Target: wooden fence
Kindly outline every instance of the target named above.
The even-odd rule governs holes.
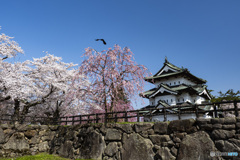
[[[240,101],[226,101],[224,102],[210,103],[179,106],[174,106],[162,108],[148,108],[136,110],[126,111],[113,112],[101,113],[81,115],[69,116],[61,117],[58,119],[54,119],[51,117],[34,117],[26,116],[24,123],[35,124],[46,124],[71,125],[89,123],[99,123],[120,122],[126,122],[130,121],[135,122],[140,122],[142,118],[147,118],[151,121],[154,116],[163,116],[164,121],[168,121],[168,115],[177,115],[179,120],[185,114],[189,114],[194,113],[197,118],[203,116],[206,112],[214,116],[212,117],[218,117],[222,114],[228,112],[233,112],[236,117],[240,117],[240,106],[238,109],[238,104],[240,104]],[[1,120],[0,118],[1,123],[14,122],[18,120],[11,119],[12,115],[8,115],[4,114],[6,115],[1,115]],[[221,105],[231,105],[231,108],[224,109]],[[211,109],[206,109],[206,107],[209,108]]]

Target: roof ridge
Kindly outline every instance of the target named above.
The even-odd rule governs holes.
[[[176,69],[180,71],[186,68],[181,68],[173,64],[168,61],[163,64],[166,64],[168,67]]]

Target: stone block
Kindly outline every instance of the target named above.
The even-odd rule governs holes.
[[[181,140],[188,134],[185,132],[181,133],[176,133],[174,134],[176,138],[177,137],[181,139]]]
[[[35,136],[37,133],[37,131],[35,130],[28,130],[24,132],[24,134],[27,138],[31,138]]]
[[[49,128],[49,126],[47,125],[41,125],[41,130],[48,130]]]
[[[55,125],[51,125],[50,127],[49,125],[49,129],[52,131],[54,131],[58,130],[58,127],[60,126]]]
[[[137,123],[135,124],[134,125],[135,131],[138,133],[143,131],[147,131],[148,129],[152,129],[153,123]]]
[[[228,140],[219,140],[215,142],[215,144],[218,150],[222,152],[238,152],[239,154],[240,150],[240,140],[234,139],[230,139]],[[227,156],[226,158],[228,158]]]
[[[235,130],[231,130],[231,131],[219,129],[218,130],[214,130],[212,133],[212,137],[216,140],[223,140],[235,137]]]
[[[155,159],[170,160],[174,160],[177,158],[175,157],[171,154],[171,153],[169,148],[167,147],[161,147],[158,151],[156,155],[155,154]]]
[[[48,142],[46,140],[45,142],[39,143],[38,148],[40,152],[48,152],[49,148]]]
[[[236,118],[234,117],[228,117],[224,118],[224,124],[236,124]]]
[[[118,150],[117,142],[110,142],[107,146],[104,153],[108,156],[113,157],[111,156],[115,155]]]
[[[236,117],[236,121],[239,122],[240,122],[240,117]]]
[[[148,131],[143,131],[139,133],[142,137],[147,138],[148,138]]]
[[[172,147],[170,151],[171,151],[172,155],[176,157],[177,155],[178,150],[174,147]]]
[[[224,118],[212,118],[211,121],[212,124],[223,124],[224,122]]]
[[[167,134],[168,129],[168,125],[167,122],[158,122],[154,123],[153,129],[154,127],[154,132],[160,134]]]
[[[180,143],[181,141],[181,139],[177,137],[174,137],[173,140],[175,143]]]
[[[122,153],[121,155],[123,160],[153,160],[154,158],[153,145],[152,143],[149,139],[145,139],[138,134],[137,133],[133,133],[123,139],[123,146],[121,152]]]
[[[10,125],[6,124],[1,124],[1,128],[4,130],[10,128]]]
[[[227,125],[223,125],[222,128],[226,130],[232,130],[236,128],[235,124],[225,124]]]
[[[106,146],[105,143],[103,136],[95,131],[88,132],[84,131],[83,130],[81,134],[79,134],[78,141],[78,143],[81,145],[77,148],[79,148],[79,157],[77,158],[84,159],[101,159],[104,152],[105,146]],[[72,145],[69,144],[70,147],[68,148],[73,148]],[[69,149],[68,153],[69,155],[71,151]]]
[[[210,152],[212,151],[216,151],[218,149],[216,149],[214,144],[210,137],[207,133],[203,131],[199,131],[192,134],[186,135],[182,141],[179,148],[177,155],[177,159],[180,160],[196,160],[200,159],[205,160],[210,160],[213,158],[210,156]],[[199,158],[200,157],[202,158]]]
[[[187,119],[185,120],[175,120],[170,122],[168,126],[169,130],[172,132],[185,132],[185,131],[190,129],[194,126],[195,122],[195,120],[193,119]]]
[[[188,134],[192,133],[197,132],[197,130],[196,126],[191,126],[193,127],[187,128],[185,130]]]
[[[43,136],[47,135],[47,131],[45,130],[43,130],[39,132],[40,137],[41,136]]]
[[[148,135],[154,135],[155,134],[153,129],[150,129],[147,131]]]
[[[240,122],[237,122],[236,124],[236,128],[239,129],[240,129]]]
[[[30,139],[29,144],[38,144],[40,141],[40,137],[37,135],[36,135]]]
[[[207,119],[202,117],[198,118],[197,117],[196,121],[198,125],[207,124],[209,124],[211,121],[211,119]]]
[[[5,141],[5,136],[4,132],[2,128],[0,128],[0,144],[3,144]]]
[[[235,134],[235,138],[240,140],[240,134]]]
[[[105,140],[121,140],[122,138],[122,132],[116,129],[114,129],[108,128],[106,132]]]
[[[133,132],[132,124],[116,124],[116,128],[119,129],[120,129],[124,132],[129,134]]]
[[[200,125],[200,127],[202,130],[211,131],[213,129],[213,125],[211,124],[204,124]]]
[[[16,132],[18,133],[14,133],[10,138],[7,143],[6,142],[3,146],[3,149],[10,150],[13,152],[25,152],[29,151],[30,148],[28,143],[26,139],[25,138],[24,134],[22,133]]]
[[[215,129],[221,129],[223,125],[219,123],[214,123],[216,124],[213,124],[212,128]]]
[[[175,143],[171,140],[167,142],[167,147],[171,147],[175,145]]]
[[[160,145],[162,145],[163,142],[167,142],[171,140],[169,136],[170,135],[150,135],[149,137],[153,144]]]

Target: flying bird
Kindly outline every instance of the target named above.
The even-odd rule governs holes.
[[[96,41],[100,41],[99,40],[103,42],[104,45],[106,45],[106,43],[104,39],[96,39]]]

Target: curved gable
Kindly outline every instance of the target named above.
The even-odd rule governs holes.
[[[150,95],[149,94],[149,98],[153,98],[154,97],[160,93],[168,92],[166,93],[168,93],[177,95],[178,93],[178,92],[171,89],[165,85],[163,84],[161,84],[159,88],[154,92]]]

